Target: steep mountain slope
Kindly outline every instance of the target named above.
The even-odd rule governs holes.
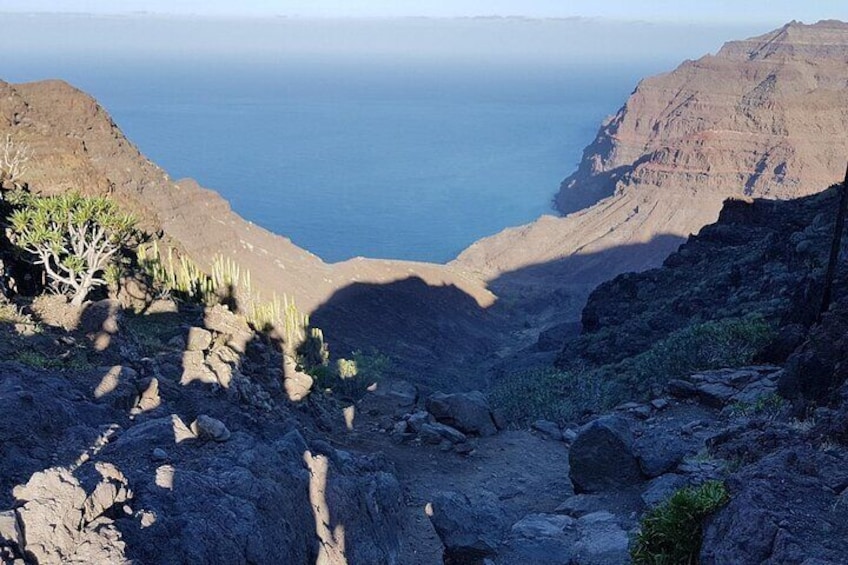
[[[217,256],[226,256],[251,273],[251,284],[265,297],[285,294],[294,298],[299,308],[309,314],[323,308],[318,318],[327,327],[338,324],[358,330],[344,336],[327,333],[338,353],[370,345],[402,358],[401,351],[394,351],[394,332],[402,327],[407,342],[424,341],[439,327],[450,324],[459,333],[490,337],[495,333],[480,314],[494,302],[494,297],[481,280],[467,276],[459,269],[440,265],[411,262],[357,259],[331,265],[279,235],[273,234],[235,214],[222,197],[190,180],[175,182],[127,140],[103,108],[91,97],[59,80],[16,85],[0,82],[0,139],[8,136],[17,145],[28,145],[32,153],[22,180],[39,193],[51,194],[74,189],[88,194],[109,195],[139,217],[141,226],[151,233],[160,233],[202,266],[209,267]],[[399,325],[390,326],[386,338],[382,332],[387,326],[374,326],[379,335],[370,335],[368,329],[378,317],[386,289],[412,282],[418,290],[420,308],[406,311]],[[453,338],[437,351],[443,366],[488,351],[491,345]],[[347,303],[337,292],[351,286],[371,297],[371,311]],[[416,368],[419,361],[429,366],[433,360],[432,352],[415,359],[407,349],[404,359]],[[451,300],[426,300],[429,293],[451,296]]]
[[[566,218],[544,217],[535,222],[474,243],[453,264],[495,281],[526,265],[535,265],[573,291],[572,303],[580,304],[592,286],[618,273],[656,266],[686,237],[717,218],[723,199],[733,196],[788,198],[814,193],[840,179],[848,149],[848,91],[843,87],[848,79],[848,24],[825,20],[811,26],[793,22],[761,37],[727,43],[717,55],[685,62],[672,72],[643,80],[619,112],[602,126],[595,140],[586,149],[578,170],[564,181],[555,202]],[[574,260],[589,268],[570,269]],[[628,252],[607,253],[621,246]],[[537,291],[544,292],[545,285],[537,282]]]

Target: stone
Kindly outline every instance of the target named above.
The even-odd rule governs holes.
[[[231,312],[224,306],[219,303],[206,309],[204,313],[204,325],[206,329],[225,336],[224,344],[232,349],[237,353],[241,355],[246,354],[248,343],[254,339],[255,335],[243,319]]]
[[[574,529],[576,522],[574,519],[568,516],[559,514],[531,514],[526,516],[512,526],[510,534],[526,538],[555,537],[563,535],[567,529]]]
[[[211,439],[217,442],[222,442],[226,441],[231,437],[231,433],[224,423],[217,419],[206,415],[199,415],[192,426],[192,429],[199,439]]]
[[[435,423],[435,420],[432,415],[425,411],[417,411],[417,412],[410,414],[406,421],[410,429],[415,433],[419,433],[423,425],[430,423]]]
[[[697,453],[702,444],[695,439],[691,438],[685,439],[678,434],[671,430],[658,430],[657,433],[647,433],[635,440],[633,448],[639,463],[640,468],[644,475],[650,478],[657,477],[671,471],[687,456]]]
[[[24,545],[24,539],[18,521],[16,512],[14,510],[0,511],[0,546],[10,544],[19,552]]]
[[[152,377],[140,396],[136,404],[130,412],[133,416],[156,409],[161,405],[161,399],[159,395],[159,382],[157,378]]]
[[[191,327],[188,331],[185,348],[189,351],[205,351],[209,349],[212,343],[213,337],[211,332],[204,328],[196,327]]]
[[[605,507],[608,502],[606,497],[595,494],[578,494],[568,498],[562,503],[556,507],[555,512],[565,514],[577,518],[590,513],[595,512]]]
[[[531,424],[531,428],[541,433],[545,438],[557,441],[563,441],[563,435],[561,429],[556,423],[546,420],[537,420]]]
[[[667,399],[661,398],[653,399],[650,403],[653,408],[659,411],[663,410],[667,407],[669,403]]]
[[[582,427],[579,432],[569,451],[570,477],[576,493],[589,493],[606,491],[639,484],[643,479],[637,459],[633,451],[633,438],[629,423],[625,418],[618,416],[603,416]]]
[[[168,453],[164,449],[157,447],[152,451],[151,456],[151,460],[158,462],[166,461],[168,458]]]
[[[438,444],[445,440],[449,441],[448,448],[451,448],[453,444],[466,442],[467,437],[457,430],[449,426],[439,423],[429,424],[425,423],[420,427],[419,436],[424,443],[433,444]]]
[[[666,501],[673,493],[687,485],[689,481],[683,476],[678,474],[670,473],[656,477],[649,482],[641,495],[641,499],[646,508],[650,509]]]
[[[577,565],[616,565],[629,562],[629,539],[627,534],[621,527],[614,516],[608,512],[600,511],[581,517],[576,523],[581,536],[572,548],[573,556],[570,563]]]
[[[284,365],[284,389],[289,400],[293,402],[299,402],[306,398],[310,393],[314,383],[314,379],[307,373],[298,370],[293,360],[286,358]]]
[[[428,508],[428,515],[445,549],[445,561],[452,559],[459,563],[472,562],[496,553],[497,549],[507,530],[506,516],[493,496],[483,492],[479,498],[473,501],[463,494],[454,492],[443,492],[435,495]]]
[[[436,393],[430,396],[426,402],[426,408],[438,421],[455,428],[464,433],[483,436],[489,436],[497,433],[497,428],[492,419],[490,407],[484,395],[478,391],[448,394]]]

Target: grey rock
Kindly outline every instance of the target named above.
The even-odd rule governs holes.
[[[669,403],[667,399],[661,398],[653,399],[650,403],[653,408],[659,411],[663,410],[667,407]]]
[[[602,511],[583,516],[576,522],[581,536],[572,548],[573,555],[571,563],[575,565],[618,565],[629,562],[629,540],[626,532],[622,529],[613,515]]]
[[[297,370],[296,364],[288,358],[286,358],[284,368],[284,389],[289,400],[295,402],[300,401],[308,396],[314,383],[314,379],[307,373]]]
[[[678,474],[670,473],[655,478],[648,483],[641,496],[641,500],[646,507],[650,509],[659,505],[666,501],[671,495],[679,489],[685,487],[688,483],[687,479],[683,476]]]
[[[848,550],[848,522],[844,519],[842,507],[847,502],[825,485],[834,477],[848,478],[848,453],[844,450],[832,453],[823,453],[810,446],[785,446],[728,478],[727,485],[731,494],[729,503],[710,518],[705,526],[701,557],[701,563],[738,563],[742,565],[765,563],[795,563],[808,562],[844,563]]]
[[[213,337],[211,332],[204,328],[196,327],[191,327],[188,331],[185,348],[189,351],[205,351],[209,349],[212,343]]]
[[[5,545],[10,544],[19,553],[24,545],[23,534],[19,525],[16,512],[14,510],[0,511],[0,545]]]
[[[576,521],[572,518],[568,516],[557,514],[531,514],[526,516],[512,526],[510,534],[516,536],[531,539],[547,537],[558,537],[563,535],[567,530],[575,527]]]
[[[578,494],[568,498],[555,509],[555,512],[565,514],[577,518],[600,510],[606,506],[607,502],[607,498],[601,495],[593,494]]]
[[[429,517],[445,548],[445,560],[453,559],[460,563],[480,560],[484,557],[495,554],[499,545],[505,534],[508,526],[505,514],[493,496],[483,493],[474,503],[464,494],[453,492],[441,492],[434,497],[430,506]]]
[[[467,440],[466,436],[457,430],[449,426],[440,423],[428,424],[424,423],[420,428],[419,435],[424,443],[434,444],[438,444],[445,440],[449,441],[448,448],[452,448],[452,444],[462,443]]]
[[[221,421],[207,415],[199,415],[192,427],[192,431],[201,439],[211,439],[217,442],[222,442],[226,441],[231,437],[231,433],[225,424]]]
[[[406,421],[407,421],[408,426],[414,433],[418,433],[421,431],[421,427],[425,424],[431,423],[435,423],[435,420],[432,415],[425,411],[417,411],[417,412],[410,414]]]
[[[87,497],[78,480],[65,469],[53,468],[33,475],[27,483],[14,489],[14,495],[22,505],[16,511],[23,534],[23,550],[34,559],[41,563],[126,563],[125,546],[120,533],[109,518],[98,518],[90,522],[85,520],[85,515],[92,516],[84,508],[96,508],[107,500],[97,495],[99,501],[87,503]]]
[[[633,451],[633,439],[631,429],[626,419],[618,416],[604,416],[593,421],[581,428],[569,451],[570,477],[576,493],[589,493],[622,488],[640,483],[643,479],[637,459]]]
[[[482,436],[489,436],[497,433],[497,428],[492,419],[490,407],[484,395],[478,391],[449,394],[439,393],[432,394],[426,401],[426,408],[438,421],[455,428],[466,434],[474,434]]]
[[[563,435],[561,429],[556,423],[546,420],[538,420],[532,423],[531,427],[535,430],[541,433],[545,437],[557,441],[563,441]]]
[[[696,454],[702,445],[696,438],[689,437],[685,438],[670,430],[666,431],[660,430],[656,433],[646,433],[634,442],[634,451],[639,462],[640,469],[649,478],[657,477],[671,471],[687,456]]]
[[[397,407],[404,408],[408,408],[414,406],[418,400],[418,390],[416,386],[409,382],[404,380],[393,380],[386,383],[380,383],[375,390],[375,394],[389,398]]]

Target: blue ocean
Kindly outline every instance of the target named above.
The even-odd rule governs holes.
[[[492,56],[473,36],[461,48],[481,53],[453,61],[449,45],[434,55],[339,56],[305,51],[325,45],[307,37],[299,51],[281,41],[303,31],[300,22],[289,22],[266,33],[270,47],[251,44],[244,53],[230,49],[261,33],[248,33],[215,51],[182,56],[197,45],[175,46],[165,39],[185,36],[183,24],[166,21],[147,28],[132,19],[109,21],[79,19],[54,23],[22,19],[11,28],[22,31],[28,25],[55,42],[36,52],[25,45],[27,35],[10,42],[0,78],[12,82],[61,77],[96,97],[132,142],[174,178],[192,177],[206,187],[219,191],[244,218],[289,238],[331,263],[356,256],[447,262],[477,239],[554,212],[550,205],[561,180],[572,172],[604,119],[618,110],[641,77],[671,68],[678,55],[627,57],[627,50],[609,41],[595,45],[590,39],[569,43],[561,24],[512,23],[452,24],[445,37],[458,42],[464,28],[493,33],[490,44],[507,43],[514,28],[525,35],[503,48],[505,55]],[[154,54],[142,56],[136,44],[123,48],[133,56],[114,55],[124,36],[133,34]],[[355,42],[344,35],[348,25],[322,24],[318,30],[342,36],[336,52]],[[553,38],[530,57],[521,52],[544,30]],[[622,56],[596,55],[592,65],[580,59],[585,44]],[[208,45],[231,29],[223,23],[210,27]],[[417,34],[430,33],[431,24],[405,24]],[[78,35],[60,44],[63,30],[77,26]],[[426,35],[422,40],[432,51],[441,42]],[[362,45],[372,34],[369,27],[354,39]],[[393,50],[400,40],[392,35],[385,43]],[[161,38],[146,40],[148,29],[155,29]],[[395,27],[381,24],[380,33],[392,33]],[[272,48],[279,50],[272,56],[255,56]]]

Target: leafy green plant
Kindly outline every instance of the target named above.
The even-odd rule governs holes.
[[[702,529],[703,519],[730,501],[725,485],[719,481],[709,481],[697,488],[689,487],[678,490],[664,503],[645,514],[640,523],[640,530],[635,539],[630,551],[632,562],[636,565],[694,565],[698,563],[703,534]]]
[[[602,381],[592,372],[564,372],[551,369],[538,369],[509,374],[502,377],[494,383],[489,394],[490,403],[509,421],[518,424],[523,424],[540,418],[560,422],[575,418],[585,411],[597,411],[609,407],[612,399],[617,397],[615,381]]]
[[[679,378],[698,371],[746,365],[752,362],[756,353],[772,339],[774,331],[771,325],[758,316],[750,316],[703,323],[691,326],[673,333],[644,352],[615,364],[594,369],[601,378],[617,380],[626,386],[622,389],[638,396],[646,396],[654,388],[665,385],[671,378]]]
[[[784,398],[775,393],[764,395],[749,403],[743,402],[737,402],[730,406],[730,414],[734,416],[743,416],[748,417],[759,416],[768,419],[773,419],[778,416],[785,405]]]
[[[373,384],[378,383],[391,368],[391,359],[375,350],[368,353],[357,351],[353,352],[350,359],[338,359],[334,366],[328,365],[320,365],[309,369],[309,374],[313,376],[316,389],[330,392],[337,397],[356,401],[363,397],[367,391]]]
[[[42,265],[54,290],[69,297],[73,305],[80,306],[92,289],[106,283],[102,273],[113,261],[115,257],[134,235],[134,218],[130,215],[121,213],[113,201],[100,197],[85,197],[73,192],[51,197],[38,197],[19,190],[14,202],[17,208],[10,216],[11,241],[32,255],[32,263]]]

